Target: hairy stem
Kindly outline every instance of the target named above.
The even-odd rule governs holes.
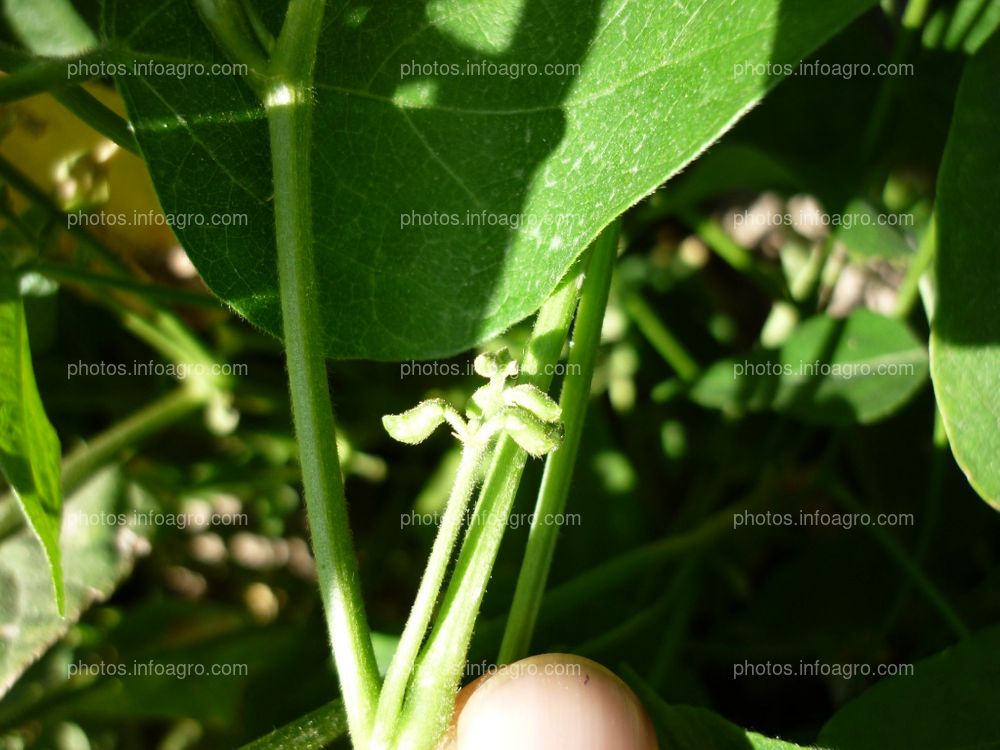
[[[527,655],[554,553],[559,528],[546,519],[557,518],[564,510],[574,469],[590,395],[590,389],[616,253],[617,232],[603,234],[592,250],[573,334],[568,367],[560,399],[565,429],[563,444],[547,458],[528,541],[498,659],[500,665],[515,661]]]
[[[472,442],[463,447],[461,460],[439,529],[409,617],[384,681],[377,712],[371,749],[390,748],[392,736],[408,683],[437,601],[475,485],[477,469],[485,448]]]
[[[359,584],[359,571],[350,533],[346,499],[337,453],[336,432],[324,355],[319,345],[322,334],[313,251],[310,160],[312,121],[312,75],[324,7],[323,0],[291,0],[271,66],[272,83],[264,96],[269,125],[274,186],[279,288],[290,391],[308,517],[316,560],[319,586],[354,747],[366,748],[374,716],[379,687],[377,670]]]
[[[479,609],[499,548],[526,461],[526,454],[510,438],[501,437],[480,493],[475,514],[464,542],[436,624],[415,671],[413,692],[403,709],[395,750],[428,750],[443,733],[452,713],[455,690],[458,685]],[[553,366],[557,361],[571,323],[577,297],[575,275],[571,274],[540,311],[521,369],[521,379],[546,391],[551,385]],[[606,242],[608,234],[617,236],[617,221],[594,245]]]

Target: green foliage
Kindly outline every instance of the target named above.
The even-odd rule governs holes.
[[[868,423],[884,418],[905,404],[927,379],[927,355],[924,347],[903,323],[865,310],[858,310],[845,319],[817,316],[798,326],[779,351],[758,351],[742,359],[724,359],[714,364],[693,387],[691,396],[697,403],[733,413],[771,409],[811,422],[830,424]]]
[[[909,256],[912,252],[905,239],[895,228],[879,222],[881,218],[870,204],[864,201],[853,201],[844,210],[845,217],[849,218],[850,223],[836,229],[833,236],[845,245],[849,253],[862,260],[881,258],[900,260]]]
[[[961,748],[992,747],[1000,736],[1000,714],[996,709],[997,678],[1000,673],[1000,628],[992,627],[936,655],[913,664],[913,673],[884,680],[841,709],[823,729],[820,735],[820,744],[833,750],[880,750],[887,747],[904,747],[910,750],[957,750]]]
[[[942,48],[952,51],[961,50],[969,54],[975,53],[990,37],[1000,24],[1000,2],[996,0],[958,0],[953,3],[942,4],[936,7],[923,30],[922,37],[923,44],[932,48]]]
[[[289,747],[299,750],[321,750],[347,733],[347,726],[342,702],[334,701],[267,735],[244,746],[242,750],[284,750]]]
[[[319,45],[315,100],[316,150],[313,173],[317,277],[337,292],[320,295],[325,352],[333,358],[417,359],[455,353],[498,334],[539,307],[574,260],[610,221],[688,163],[758,101],[780,78],[761,67],[792,64],[873,3],[869,0],[826,2],[763,0],[733,6],[636,0],[626,7],[607,2],[408,2],[389,6],[342,3],[332,8]],[[213,290],[253,322],[276,334],[280,331],[266,125],[249,87],[235,78],[122,77],[118,79],[165,209],[180,215],[211,211],[248,217],[244,226],[178,228],[179,237]],[[135,59],[211,63],[225,59],[188,2],[162,6],[112,0],[107,3],[107,31]],[[467,60],[486,65],[579,65],[576,75],[464,75]],[[263,19],[277,16],[274,2],[263,4]]]
[[[995,38],[968,63],[958,94],[953,123],[938,182],[939,200],[937,208],[937,262],[938,298],[931,339],[931,363],[936,395],[955,458],[981,496],[1000,510],[1000,399],[996,398],[1000,387],[1000,293],[996,218],[1000,209],[1000,193],[994,167],[1000,160],[1000,139],[996,138],[1000,107],[993,93],[1000,68],[1000,38]]]
[[[0,610],[3,628],[17,635],[16,639],[0,638],[0,694],[5,693],[30,664],[63,635],[88,607],[108,597],[128,574],[145,543],[141,536],[146,531],[129,524],[120,526],[102,521],[119,513],[125,488],[123,479],[115,469],[108,469],[95,476],[68,499],[70,518],[63,540],[62,558],[65,571],[65,605],[58,608],[52,600],[38,594],[50,586],[48,568],[42,552],[28,531],[23,531],[0,542]]]
[[[455,687],[491,665],[550,650],[591,655],[626,677],[644,699],[665,750],[956,750],[995,744],[1000,603],[997,517],[973,492],[1000,506],[997,319],[996,188],[1000,0],[906,1],[426,0],[376,4],[347,0],[8,1],[0,87],[5,116],[0,161],[0,263],[19,265],[0,285],[0,462],[13,491],[0,499],[0,750],[184,750],[314,748],[429,750],[448,723]],[[140,163],[52,109],[43,92],[123,149],[142,153],[176,236],[83,226],[142,196],[120,173]],[[190,373],[181,385],[167,374],[87,375],[91,367],[152,360]],[[69,220],[57,203],[92,184],[107,188],[109,201]],[[959,641],[906,676],[879,681],[874,666],[910,662]],[[872,66],[871,74],[794,70],[804,56],[825,65]],[[197,283],[177,240],[220,300],[277,340],[223,309]],[[58,572],[61,515],[66,617],[48,591]],[[113,66],[129,120],[92,68]],[[162,511],[154,529],[120,514],[138,508]],[[820,207],[823,227],[796,221],[795,205]],[[250,64],[246,76],[207,67],[234,61]],[[914,64],[899,75],[876,73],[881,62]],[[135,672],[141,665],[180,669],[186,676]],[[186,670],[246,666],[238,676]],[[232,375],[213,371],[224,361],[247,366]],[[233,524],[198,514],[236,513]],[[46,293],[30,301],[26,279]]]
[[[55,595],[55,607],[60,615],[65,611],[63,572],[60,547],[60,515],[63,501],[60,483],[60,446],[58,437],[45,412],[35,381],[23,301],[20,294],[16,276],[0,261],[0,369],[4,374],[0,384],[0,467],[19,503],[32,530],[41,544]]]
[[[638,682],[637,687],[650,713],[661,747],[673,750],[811,750],[797,745],[766,737],[757,733],[744,730],[710,711],[689,706],[667,704],[644,683]]]
[[[37,54],[51,57],[78,55],[88,51],[97,45],[97,37],[74,7],[71,0],[7,0],[3,6],[3,15],[10,27],[25,46]]]

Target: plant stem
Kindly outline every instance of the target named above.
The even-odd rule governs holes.
[[[630,292],[622,294],[622,302],[625,309],[643,335],[683,382],[689,383],[697,378],[699,370],[698,364],[641,295],[637,292]]]
[[[177,289],[164,285],[147,283],[128,278],[92,272],[73,265],[56,263],[45,261],[37,261],[20,269],[20,273],[32,271],[53,279],[88,287],[107,287],[133,293],[144,298],[157,298],[183,305],[220,309],[220,304],[217,298],[205,293]]]
[[[900,319],[904,319],[908,317],[919,297],[919,284],[924,273],[930,265],[936,252],[936,222],[933,213],[922,237],[916,254],[912,259],[898,290],[896,302],[893,311],[893,316]]]
[[[914,563],[920,567],[924,564],[935,530],[939,528],[938,522],[947,461],[950,456],[948,441],[940,409],[935,408],[932,442],[932,454],[927,496],[924,502],[922,530],[918,538],[914,555]],[[911,580],[906,579],[901,586],[884,624],[881,629],[881,637],[879,642],[884,642],[894,626],[909,598],[913,585]]]
[[[878,526],[865,526],[887,554],[910,579],[917,588],[959,639],[967,639],[970,635],[970,631],[956,611],[941,592],[925,574],[906,550],[895,537]],[[861,504],[847,488],[837,482],[832,482],[829,489],[835,498],[851,511],[860,514],[865,512]]]
[[[112,460],[117,453],[176,423],[200,408],[207,400],[207,394],[188,387],[181,387],[151,403],[72,450],[63,458],[61,472],[61,484],[64,496],[69,496],[98,470]],[[4,537],[21,525],[23,517],[12,504],[7,503],[8,497],[4,496],[0,501],[0,538]],[[9,511],[10,507],[14,509],[13,515]]]
[[[4,158],[0,156],[0,177],[25,197],[69,234],[79,239],[81,243],[95,253],[110,270],[126,279],[130,279],[129,269],[113,252],[79,225],[67,225],[67,213],[61,210],[46,194],[15,166]],[[173,339],[172,349],[183,350],[193,361],[207,362],[215,361],[212,356],[193,332],[175,313],[159,304],[155,299],[145,299],[146,303],[154,312],[152,325],[159,330],[161,334]],[[110,304],[117,304],[116,310],[121,312],[124,307],[109,297],[102,297],[100,301]],[[133,312],[133,316],[140,317],[138,313]]]
[[[573,647],[571,652],[596,659],[604,652],[610,651],[619,645],[633,639],[653,625],[663,625],[664,615],[671,611],[677,618],[665,632],[659,631],[660,650],[668,666],[672,658],[672,652],[681,642],[680,634],[686,621],[686,613],[691,603],[692,583],[701,560],[695,555],[680,566],[671,583],[652,604],[614,627]],[[669,633],[674,638],[665,638]]]
[[[499,664],[513,662],[527,655],[534,627],[554,553],[559,527],[545,520],[560,516],[565,507],[582,433],[590,395],[590,389],[616,253],[617,233],[611,233],[599,239],[591,252],[573,334],[568,367],[560,398],[565,430],[563,444],[547,457],[528,541],[498,659]]]
[[[458,469],[440,526],[409,617],[385,678],[379,700],[371,748],[390,748],[392,737],[408,683],[433,613],[476,481],[476,472],[485,448],[472,442],[465,444]]]
[[[0,102],[4,103],[43,93],[49,93],[69,111],[100,134],[132,153],[139,153],[138,145],[127,121],[109,108],[78,84],[91,80],[93,75],[70,75],[69,63],[85,62],[90,64],[77,66],[85,70],[92,70],[109,56],[107,50],[98,50],[88,53],[81,58],[69,59],[40,58],[0,45],[0,66],[8,75],[0,79]]]
[[[436,623],[415,671],[415,696],[404,707],[400,720],[394,750],[428,750],[444,731],[452,713],[455,690],[459,682],[478,612],[506,526],[527,457],[511,438],[501,437],[479,496],[476,511],[460,553]],[[551,384],[553,365],[558,361],[573,315],[577,294],[575,274],[570,274],[540,311],[521,368],[521,380],[547,391]],[[595,247],[604,243],[614,249],[619,225],[616,220],[595,242]]]
[[[246,65],[259,75],[269,66],[264,51],[259,45],[244,12],[243,4],[238,0],[195,0],[195,6],[205,24],[213,33],[217,42],[226,52],[230,58]]]
[[[885,76],[882,82],[862,139],[859,163],[866,164],[871,160],[882,138],[890,114],[892,101],[895,95],[897,85],[895,76]],[[918,38],[919,32],[924,23],[931,4],[931,0],[908,0],[901,22],[901,28],[897,34],[890,59],[890,65],[897,66],[908,58]]]
[[[732,531],[734,515],[756,504],[763,493],[756,493],[715,513],[693,528],[676,533],[632,550],[598,564],[576,577],[551,589],[545,596],[544,605],[540,612],[539,622],[551,618],[557,613],[571,611],[624,585],[646,572],[659,569],[665,562],[694,553],[716,542],[724,533]]]
[[[89,73],[70,75],[68,63],[84,63],[76,68],[88,72],[107,59],[106,51],[96,50],[74,58],[54,58],[36,57],[28,53],[0,44],[0,67],[7,75],[0,79],[0,103],[5,104],[66,86],[68,84],[81,83],[96,77]]]
[[[680,217],[697,235],[705,244],[733,269],[745,275],[774,300],[786,297],[783,280],[773,273],[766,272],[759,267],[752,253],[738,244],[712,219],[697,212],[693,209],[686,209],[679,212]]]
[[[196,411],[207,402],[207,395],[189,387],[181,387],[152,402],[68,453],[63,460],[62,471],[62,486],[65,494],[70,494],[107,463],[119,452],[172,425]]]
[[[101,135],[133,154],[140,155],[138,144],[129,122],[111,109],[81,86],[71,86],[53,90],[51,94],[59,103],[80,120]]]
[[[320,590],[354,747],[367,748],[379,690],[378,675],[359,583],[359,570],[350,533],[346,499],[337,455],[336,431],[324,356],[319,344],[323,339],[315,274],[311,195],[312,74],[324,6],[323,0],[291,0],[272,62],[273,83],[265,96],[270,135],[274,190],[279,289],[292,409]]]

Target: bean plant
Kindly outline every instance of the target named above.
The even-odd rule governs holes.
[[[1000,210],[1000,3],[995,0],[395,0],[9,0],[3,5],[0,272],[0,467],[9,486],[0,506],[0,748],[186,748],[435,750],[455,720],[456,694],[480,659],[493,670],[547,650],[579,653],[606,663],[639,695],[663,750],[869,750],[998,746],[1000,431],[1000,266],[996,248]],[[194,508],[218,510],[237,503],[258,530],[176,529]],[[258,666],[233,678],[203,669],[241,659]],[[433,512],[433,530],[394,528],[394,523]],[[307,572],[295,580],[274,572],[278,558]],[[94,366],[111,355],[133,360],[126,370]]]

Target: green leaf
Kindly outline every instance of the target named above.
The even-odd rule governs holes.
[[[685,166],[750,108],[781,78],[777,66],[796,63],[865,9],[873,0],[753,0],[734,12],[730,4],[651,0],[444,0],[329,4],[316,67],[314,189],[317,283],[325,323],[323,347],[329,356],[404,359],[452,354],[492,337],[539,308],[573,261],[611,220]],[[245,82],[221,76],[127,76],[118,80],[165,210],[178,214],[245,214],[240,226],[187,225],[176,232],[210,287],[250,320],[275,334],[280,330],[267,133],[263,112]],[[137,59],[221,61],[221,54],[188,2],[149,3],[107,0],[105,15],[108,34]],[[261,3],[263,18],[279,19],[283,3]],[[467,62],[495,66],[493,75],[468,74]],[[569,65],[569,74],[545,74],[545,64]]]
[[[3,16],[20,41],[35,54],[46,56],[70,56],[83,53],[97,46],[97,38],[74,8],[71,0],[6,0],[3,4]]]
[[[711,148],[664,189],[657,191],[642,208],[642,214],[645,219],[698,207],[701,202],[727,192],[738,191],[762,192],[768,190],[778,190],[789,193],[806,189],[802,177],[796,173],[794,166],[782,162],[778,157],[759,148],[725,139]]]
[[[1000,25],[1000,0],[959,0],[953,4],[946,4],[936,8],[924,28],[922,36],[923,45],[930,48],[943,48],[950,51],[961,50],[968,54],[975,54]]]
[[[347,733],[347,724],[343,705],[340,700],[336,700],[296,720],[245,746],[242,750],[285,750],[292,747],[298,750],[321,750]]]
[[[283,659],[293,658],[296,646],[302,642],[302,631],[283,624],[261,628],[250,625],[234,629],[227,629],[204,638],[190,635],[178,645],[176,631],[172,641],[121,653],[109,645],[107,655],[77,651],[76,662],[85,665],[102,663],[121,671],[120,675],[109,674],[96,677],[74,695],[66,696],[60,708],[77,719],[119,724],[130,719],[189,719],[216,727],[231,727],[242,718],[240,712],[252,684],[266,679],[268,671]],[[212,669],[222,669],[221,674],[212,674]]]
[[[996,166],[1000,161],[1000,141],[997,124],[1000,120],[1000,104],[996,96],[996,83],[1000,68],[1000,37],[996,36],[968,63],[959,88],[954,118],[938,181],[937,223],[938,233],[936,268],[939,296],[931,333],[931,367],[936,397],[955,459],[978,494],[1000,510],[1000,357],[1000,267],[997,243],[997,218],[1000,213],[1000,189],[996,177]]]
[[[20,505],[30,526],[44,550],[58,612],[62,614],[65,608],[59,538],[62,501],[60,470],[61,449],[58,437],[46,414],[34,379],[24,306],[14,274],[4,267],[0,267],[0,372],[4,372],[0,384],[0,467]]]
[[[884,418],[900,407],[920,388],[927,376],[927,355],[923,346],[902,322],[861,309],[842,320],[823,315],[811,318],[798,327],[780,351],[759,351],[740,359],[734,358],[722,360],[713,364],[692,388],[691,398],[701,405],[734,413],[772,409],[810,422],[839,424],[855,422],[869,423]]]
[[[662,748],[673,750],[806,750],[800,746],[745,730],[707,710],[688,706],[673,706],[661,703],[653,708],[653,720]]]
[[[881,681],[836,713],[820,733],[820,742],[833,750],[884,750],[888,748],[905,748],[909,750],[968,750],[1000,747],[1000,716],[997,687],[1000,682],[1000,627],[992,627],[945,651],[915,664],[911,675],[903,675]]]
[[[650,714],[662,750],[810,750],[797,745],[768,737],[741,728],[718,715],[705,709],[688,706],[668,704],[635,674],[627,671],[627,680],[635,689]]]
[[[886,223],[895,220],[894,215],[880,215],[870,204],[862,200],[853,200],[842,212],[842,222],[834,230],[834,237],[846,246],[848,253],[856,259],[861,260],[905,258],[913,254],[913,250],[895,226]]]
[[[0,543],[0,695],[4,694],[30,664],[70,628],[90,605],[107,597],[130,571],[135,558],[144,544],[134,526],[98,522],[116,515],[124,485],[116,469],[107,469],[98,474],[71,496],[68,503],[67,524],[63,536],[63,557],[65,565],[65,616],[60,615],[51,599],[38,594],[48,586],[48,574],[43,553],[26,529]]]

